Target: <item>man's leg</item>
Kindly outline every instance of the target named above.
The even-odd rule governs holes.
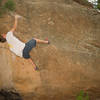
[[[27,60],[29,60],[29,62],[31,62],[34,67],[34,70],[38,70],[38,68],[31,58]]]
[[[42,40],[34,38],[35,39],[37,43],[42,43],[49,44],[49,41],[47,40]]]

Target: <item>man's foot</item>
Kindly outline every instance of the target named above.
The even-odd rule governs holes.
[[[48,41],[48,44],[50,44],[50,41]]]
[[[47,41],[47,44],[50,44],[50,40],[49,42],[47,37],[45,40]]]

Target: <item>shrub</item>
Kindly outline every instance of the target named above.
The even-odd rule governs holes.
[[[78,95],[76,100],[89,100],[89,98],[88,93],[84,93],[84,91],[80,91],[79,95]]]
[[[15,4],[13,0],[8,0],[5,2],[2,0],[0,0],[0,16],[1,18],[2,14],[6,13],[7,9],[8,10],[12,11],[15,10]]]
[[[100,11],[100,3],[98,3],[97,7]]]
[[[3,0],[0,0],[0,5],[1,5]]]
[[[12,11],[15,10],[15,4],[13,0],[9,0],[4,4],[4,8],[8,8],[7,9]]]

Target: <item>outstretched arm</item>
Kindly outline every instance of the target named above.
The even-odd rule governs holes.
[[[12,29],[10,30],[13,32],[14,32],[17,26],[18,20],[17,22],[18,18],[18,15],[15,15],[15,21]]]

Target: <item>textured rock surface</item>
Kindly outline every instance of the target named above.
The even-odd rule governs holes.
[[[77,94],[82,90],[87,91],[89,95],[92,100],[96,100],[96,98],[100,99],[99,97],[100,93],[100,25],[99,21],[100,19],[100,15],[94,9],[89,9],[74,2],[70,1],[62,0],[64,1],[59,0],[54,2],[53,0],[47,2],[46,0],[41,1],[31,0],[26,1],[22,0],[16,0],[17,8],[16,13],[17,13],[23,16],[23,19],[20,19],[18,24],[19,24],[16,35],[22,40],[26,42],[33,37],[41,39],[44,39],[48,37],[51,43],[50,45],[41,44],[37,44],[37,47],[32,50],[31,55],[34,61],[39,67],[40,71],[37,72],[33,70],[33,66],[27,60],[20,58],[16,56],[7,49],[7,44],[0,44],[1,48],[0,49],[0,88],[15,88],[22,95],[24,100],[51,100],[75,100]],[[7,24],[9,29],[12,25],[13,21],[12,16],[9,15],[5,18],[1,18],[2,22],[3,23]]]

